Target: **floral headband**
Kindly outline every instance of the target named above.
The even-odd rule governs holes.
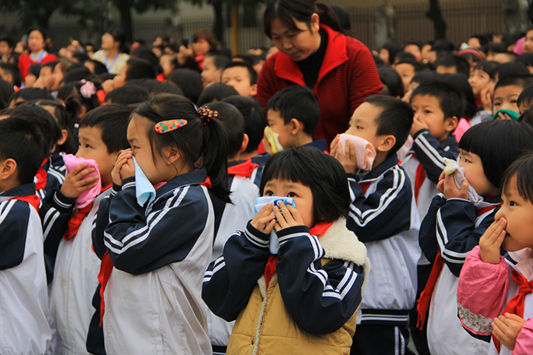
[[[87,99],[91,98],[97,91],[95,86],[93,82],[89,81],[86,81],[85,79],[81,81],[83,84],[80,88],[80,92],[83,97]]]

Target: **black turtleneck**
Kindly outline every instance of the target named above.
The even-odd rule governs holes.
[[[325,56],[328,41],[328,37],[326,31],[320,28],[319,33],[321,38],[321,42],[318,50],[307,58],[301,61],[296,62],[300,70],[303,74],[304,80],[307,87],[312,88],[314,87],[318,79],[319,74],[322,63]]]

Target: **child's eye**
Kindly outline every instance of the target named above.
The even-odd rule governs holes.
[[[509,205],[512,206],[517,206],[518,205],[516,201],[511,200],[510,202],[509,200]]]
[[[424,114],[429,114],[432,112],[429,110],[424,110],[424,112],[423,110]]]
[[[359,125],[356,125],[355,128],[359,130],[363,129],[363,127]]]
[[[296,197],[297,195],[297,194],[293,192],[290,192],[286,195],[289,197]]]
[[[273,192],[270,190],[266,190],[263,195],[266,196],[274,196]]]
[[[92,148],[89,144],[85,144],[84,147],[87,148]]]

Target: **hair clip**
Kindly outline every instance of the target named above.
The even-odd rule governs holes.
[[[213,118],[219,118],[219,112],[215,110],[210,109],[206,106],[205,105],[201,107],[197,111],[202,121],[202,126],[206,126],[211,120]]]
[[[154,129],[158,134],[162,134],[170,132],[178,129],[186,125],[187,121],[183,119],[172,119],[174,120],[169,120],[163,121],[156,123]]]
[[[80,92],[83,97],[87,99],[91,98],[97,91],[95,86],[93,82],[89,81],[82,80],[83,85],[80,88]]]

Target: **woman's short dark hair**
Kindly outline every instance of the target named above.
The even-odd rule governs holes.
[[[477,155],[480,157],[486,178],[496,187],[500,188],[504,172],[511,164],[515,160],[523,154],[533,151],[533,129],[525,123],[509,120],[494,120],[475,125],[465,132],[459,143],[459,148]]]
[[[294,21],[305,22],[310,29],[311,23],[311,16],[315,13],[319,15],[320,23],[328,26],[334,30],[339,32],[343,32],[339,24],[335,12],[326,4],[310,0],[271,0],[267,5],[263,17],[264,33],[271,39],[271,27],[273,19],[277,19],[291,30],[300,32]]]
[[[282,179],[300,183],[310,188],[313,195],[313,214],[314,223],[325,222],[332,222],[340,218],[347,216],[350,202],[346,173],[341,165],[335,158],[322,152],[316,148],[301,146],[279,152],[269,159],[265,166],[260,185],[260,192],[262,196],[266,183],[273,179]]]
[[[502,191],[505,193],[509,187],[509,184],[514,177],[516,177],[516,187],[520,196],[531,203],[533,203],[533,153],[528,153],[515,160],[508,168],[505,172],[502,183]]]

